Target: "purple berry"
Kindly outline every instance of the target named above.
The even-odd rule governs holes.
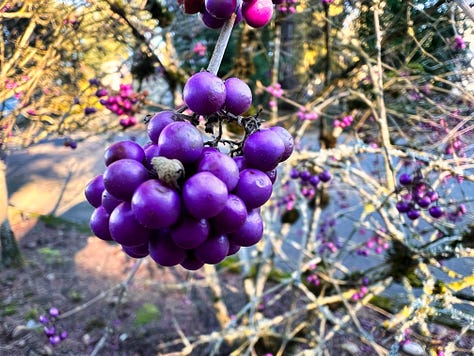
[[[105,188],[104,185],[103,179],[103,175],[99,175],[95,177],[87,184],[87,185],[85,189],[85,196],[87,200],[92,206],[96,208],[100,206],[102,201],[102,194]]]
[[[263,172],[256,169],[251,168],[243,170],[240,174],[240,179],[234,191],[234,194],[240,197],[246,205],[248,209],[253,209],[262,206],[271,197],[272,191],[272,184],[270,178]]]
[[[309,181],[311,177],[311,173],[309,171],[305,170],[300,172],[299,173],[299,177],[300,177],[302,181]]]
[[[227,254],[227,256],[230,256],[235,254],[240,250],[241,246],[234,244],[229,242],[229,250]]]
[[[437,192],[435,191],[428,191],[426,194],[426,196],[430,198],[431,202],[436,202],[439,198],[439,196]]]
[[[108,166],[103,175],[105,189],[117,198],[123,200],[130,200],[132,197],[134,192],[140,184],[144,182],[150,178],[148,171],[142,164],[135,160],[131,159],[121,159],[114,162]]]
[[[162,234],[162,236],[154,237],[150,239],[149,250],[150,257],[157,263],[160,265],[168,267],[174,266],[180,264],[185,260],[187,255],[186,250],[179,248],[167,234]]]
[[[419,218],[420,216],[420,211],[413,208],[411,208],[407,213],[407,217],[411,220],[415,220]]]
[[[203,156],[199,162],[197,169],[198,172],[210,172],[226,184],[228,191],[233,190],[236,186],[239,180],[239,169],[234,159],[222,153],[217,150],[213,151],[209,150]]]
[[[182,194],[183,202],[188,212],[196,218],[209,218],[215,216],[224,209],[228,196],[228,191],[226,185],[218,178],[209,172],[199,172],[188,179],[184,184]]]
[[[193,217],[184,215],[177,224],[170,229],[170,235],[174,243],[179,247],[187,250],[196,248],[204,242],[208,237],[210,229],[207,219],[197,219]]]
[[[49,337],[50,344],[53,346],[55,346],[61,341],[60,336],[56,335],[53,335]]]
[[[281,138],[285,146],[285,150],[281,158],[280,157],[280,162],[282,162],[288,159],[291,155],[294,149],[294,140],[290,133],[284,128],[280,126],[275,126],[270,128],[270,130],[278,134],[280,138]]]
[[[285,145],[279,135],[269,129],[262,129],[255,132],[248,136],[243,146],[243,154],[249,167],[256,168],[263,171],[268,171],[276,168],[282,157],[285,151]]]
[[[201,155],[203,147],[203,140],[201,134],[198,129],[188,122],[178,121],[169,124],[162,130],[158,140],[159,151],[160,155],[170,159],[178,159],[184,164],[194,163]]]
[[[227,78],[225,82],[226,94],[225,102],[224,106],[227,111],[235,115],[240,115],[246,112],[250,108],[252,101],[252,95],[251,91],[249,87],[245,82],[240,79],[235,77]]]
[[[45,334],[49,337],[55,335],[56,331],[56,330],[54,326],[45,326],[43,330],[44,330]]]
[[[93,107],[86,107],[84,110],[84,114],[86,115],[90,115],[96,113],[97,111],[97,109]]]
[[[109,222],[110,216],[103,206],[99,206],[99,207],[95,209],[91,215],[89,222],[90,227],[93,233],[99,238],[106,241],[110,241],[113,240],[109,230]]]
[[[314,175],[310,177],[309,182],[312,186],[317,187],[319,184],[320,183],[320,179],[318,175]]]
[[[106,190],[104,189],[102,196],[102,205],[107,213],[112,213],[112,212],[115,208],[117,206],[123,201],[115,197]]]
[[[228,235],[230,242],[237,245],[246,247],[251,246],[257,243],[262,238],[263,232],[263,222],[260,214],[258,209],[254,209],[249,212],[246,220],[240,229]]]
[[[149,243],[146,243],[141,245],[135,246],[123,246],[122,244],[122,250],[129,256],[133,258],[143,258],[149,255]]]
[[[235,231],[239,229],[244,223],[247,217],[247,210],[245,204],[242,199],[237,196],[233,194],[229,194],[227,201],[223,210],[213,218],[210,221],[212,226],[214,230],[220,233],[227,233]]]
[[[221,28],[224,24],[226,20],[224,19],[218,19],[213,16],[204,8],[201,12],[201,19],[205,26],[212,29],[217,29]]]
[[[248,168],[245,158],[242,156],[236,156],[232,158],[236,163],[239,170],[240,171],[241,171],[246,168]]]
[[[396,204],[396,209],[401,213],[405,213],[409,211],[411,207],[410,206],[406,201],[398,201]]]
[[[204,264],[205,263],[196,258],[194,254],[188,252],[188,254],[184,261],[181,264],[182,267],[189,270],[193,270],[192,271],[200,269]]]
[[[110,234],[115,241],[125,246],[135,246],[142,245],[148,242],[151,234],[151,231],[139,223],[136,219],[129,202],[123,202],[116,207],[110,216],[109,225]]]
[[[163,129],[169,124],[175,121],[173,116],[175,115],[173,111],[162,111],[155,114],[150,120],[147,125],[147,132],[150,139],[153,143],[157,144],[159,136]]]
[[[401,174],[399,178],[399,181],[401,185],[405,186],[409,185],[413,183],[413,179],[411,175],[404,173],[405,174]]]
[[[120,141],[113,144],[106,149],[104,155],[105,165],[108,166],[112,163],[118,160],[126,158],[129,159],[133,159],[143,164],[145,158],[145,154],[143,149],[140,145],[133,141],[129,140],[123,140],[125,141]]]
[[[429,208],[429,214],[434,218],[439,218],[443,216],[444,214],[444,209],[439,206],[433,206]]]
[[[292,168],[290,172],[290,177],[291,179],[295,179],[299,178],[299,173],[298,169],[294,168]]]
[[[204,72],[199,72],[193,75],[186,83],[183,90],[183,97],[186,104],[191,110],[197,114],[204,115],[208,115],[216,112],[222,108],[225,102],[226,96],[226,90],[224,82],[218,77],[212,73],[203,71]]]
[[[332,177],[331,173],[327,170],[325,170],[320,173],[319,172],[318,178],[319,176],[320,181],[325,182],[326,182],[330,181]]]
[[[431,203],[431,199],[429,197],[425,196],[421,197],[419,197],[416,199],[416,203],[417,203],[419,207],[424,208],[425,208],[429,207]]]
[[[59,316],[60,312],[59,311],[56,307],[51,307],[53,308],[50,308],[49,312],[50,316],[55,317]]]
[[[139,186],[134,193],[131,202],[132,210],[138,222],[149,229],[159,229],[169,227],[177,222],[181,212],[181,202],[179,193],[175,190],[163,184],[158,179],[150,179]]]
[[[195,255],[197,259],[205,263],[212,264],[216,264],[222,261],[226,257],[229,250],[229,242],[228,238],[224,235],[217,235],[209,238],[195,250]]]
[[[66,331],[62,331],[59,336],[61,340],[63,340],[67,338],[68,336],[68,332]]]
[[[268,171],[265,172],[270,179],[272,183],[273,184],[274,184],[277,178],[278,174],[278,172],[276,168],[275,169]]]
[[[237,0],[205,0],[205,9],[214,17],[218,19],[228,19],[236,9],[237,5]]]

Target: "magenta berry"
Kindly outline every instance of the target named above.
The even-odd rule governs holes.
[[[272,0],[250,0],[242,4],[242,15],[248,25],[254,28],[259,28],[263,27],[269,23],[273,15],[273,8],[274,6]]]

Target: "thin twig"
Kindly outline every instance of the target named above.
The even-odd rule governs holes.
[[[207,71],[217,75],[220,66],[229,40],[234,26],[235,20],[236,15],[234,13],[230,18],[230,19],[226,21],[222,28],[212,55],[207,68]]]

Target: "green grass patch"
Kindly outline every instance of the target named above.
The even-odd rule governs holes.
[[[143,326],[148,324],[159,319],[160,315],[161,314],[159,309],[153,304],[149,303],[144,303],[137,311],[135,316],[134,323],[135,325],[139,326]]]

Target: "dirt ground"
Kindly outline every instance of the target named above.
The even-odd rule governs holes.
[[[179,338],[180,332],[190,339],[221,330],[213,309],[212,300],[202,272],[188,272],[180,268],[161,268],[148,258],[144,260],[123,296],[120,306],[116,306],[120,292],[119,287],[109,294],[103,293],[123,282],[133,267],[135,260],[126,257],[118,246],[95,238],[79,226],[59,221],[44,221],[22,216],[12,223],[25,259],[25,266],[20,269],[0,271],[0,355],[91,355],[99,343],[102,345],[97,355],[179,355],[184,347]],[[377,355],[375,351],[349,333],[339,332],[328,343],[326,355]],[[230,313],[237,313],[246,302],[239,274],[225,272],[220,280],[225,301]],[[358,317],[365,329],[382,345],[389,347],[393,342],[393,336],[380,328],[384,315],[365,308]],[[57,319],[55,325],[57,332],[67,331],[68,337],[55,346],[51,346],[37,318],[53,307],[58,308],[64,318]],[[430,341],[432,348],[435,342],[445,344],[456,337],[457,331],[442,327],[439,339]],[[457,346],[467,351],[454,353],[461,356],[474,346],[473,335],[460,341]],[[265,355],[273,352],[272,347],[263,343],[256,354]],[[209,355],[210,349],[205,346],[193,350],[192,355]],[[284,354],[304,354],[304,345]],[[230,346],[223,346],[218,355],[229,355],[231,350]],[[102,293],[103,297],[88,307],[83,306]],[[284,311],[287,306],[280,306],[283,310],[268,310],[270,314]],[[69,313],[79,307],[80,311]],[[102,338],[107,331],[107,338]]]
[[[64,148],[61,142],[52,141],[12,154],[9,164],[10,221],[25,259],[23,268],[0,271],[0,356],[35,355],[115,355],[119,356],[176,355],[183,354],[182,335],[191,341],[221,330],[215,311],[208,281],[203,271],[189,272],[181,268],[161,268],[149,259],[144,259],[121,298],[121,284],[135,267],[136,260],[127,257],[118,246],[92,236],[87,224],[92,208],[84,201],[83,190],[86,183],[97,174],[103,172],[102,152],[107,143],[101,138],[92,138],[73,151]],[[375,350],[357,336],[357,326],[352,325],[352,331],[339,331],[329,338],[324,351],[324,355],[376,355]],[[220,284],[229,315],[237,314],[247,302],[241,277],[238,273],[220,272]],[[371,308],[362,308],[357,317],[368,336],[388,350],[394,342],[394,336],[380,326],[387,316]],[[50,308],[57,308],[61,314],[54,324],[57,333],[64,331],[69,335],[55,346],[51,346],[39,321],[40,315],[47,315]],[[456,339],[459,331],[439,326],[435,338],[414,337],[425,350],[445,345]],[[292,299],[283,297],[278,303],[261,311],[263,317],[271,318],[291,310],[292,306],[286,302]],[[264,340],[258,344],[256,355],[276,354],[280,343]],[[470,334],[458,341],[456,355],[471,354],[468,350],[474,347],[474,336]],[[283,355],[303,355],[307,345],[299,344]],[[191,351],[191,355],[209,355],[212,348],[204,345]],[[236,346],[222,345],[217,355],[229,355]],[[38,219],[40,215],[61,217],[58,219]],[[327,324],[325,333],[330,333],[332,326]],[[316,320],[314,330],[320,330]]]

